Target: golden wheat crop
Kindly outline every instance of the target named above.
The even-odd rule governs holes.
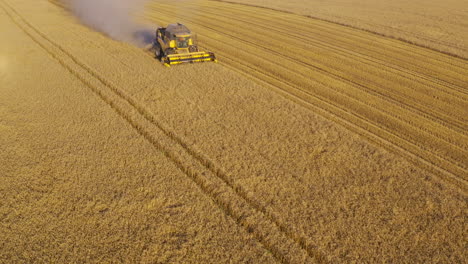
[[[66,262],[189,263],[295,263],[381,262],[400,263],[429,262],[462,263],[465,257],[467,169],[468,63],[463,60],[403,42],[336,24],[268,9],[216,1],[151,1],[141,18],[162,25],[178,21],[186,24],[197,33],[202,48],[216,52],[221,62],[166,68],[147,51],[113,40],[78,23],[58,1],[0,0],[0,29],[9,37],[0,39],[0,168],[0,213],[1,259],[14,263]]]
[[[468,59],[468,27],[466,23],[468,16],[466,9],[466,0],[451,0],[447,1],[433,0],[427,1],[423,0],[409,1],[402,0],[390,1],[381,0],[373,1],[364,0],[358,2],[350,0],[319,1],[303,0],[291,0],[286,2],[279,0],[268,1],[260,0],[221,0],[221,1],[261,7],[298,14],[350,26],[427,47]]]

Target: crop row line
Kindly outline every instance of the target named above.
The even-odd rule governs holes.
[[[343,33],[350,37],[359,38],[363,40],[367,38],[366,34],[372,34],[373,38],[379,40],[396,44],[393,49],[398,49],[404,52],[405,55],[417,55],[423,58],[427,58],[426,56],[431,53],[435,52],[439,53],[439,59],[431,58],[431,60],[435,60],[448,65],[458,67],[466,70],[466,64],[463,62],[464,68],[454,63],[454,58],[461,62],[466,61],[468,59],[453,54],[433,49],[429,47],[413,43],[413,42],[398,39],[373,31],[355,27],[350,25],[307,15],[302,15],[287,11],[251,4],[234,2],[225,0],[209,0],[207,1],[226,4],[230,4],[229,10],[239,10],[243,12],[249,12],[255,15],[259,13],[249,9],[254,8],[264,10],[267,12],[272,12],[298,16],[301,20],[297,19],[298,26],[304,25],[308,25],[309,21],[304,23],[301,21],[311,20],[319,27],[323,30],[330,30],[334,32],[338,26],[343,27]],[[421,49],[415,51],[406,49],[411,46],[416,46]],[[281,15],[274,20],[282,20]],[[264,16],[267,13],[263,12]]]
[[[67,32],[75,36],[77,41],[86,42],[90,45],[92,45],[100,49],[104,52],[109,50],[110,46],[106,47],[102,46],[103,43],[98,41],[91,41],[87,39],[82,37],[83,35],[75,32],[74,30]],[[205,115],[204,120],[210,120],[214,125],[219,126],[222,130],[227,131],[238,132],[242,128],[235,124],[231,124],[228,127],[226,124],[219,122],[214,119],[210,117]],[[108,56],[112,57],[117,63],[121,63],[127,70],[132,72],[134,76],[139,76],[142,78],[148,77],[139,71],[135,70],[135,68],[130,66],[116,56],[115,57],[115,53],[108,53]],[[256,152],[255,156],[263,160],[263,161],[270,162],[270,160],[261,149],[253,148],[250,144],[246,144],[244,147],[250,150],[251,154],[252,153]],[[196,105],[197,104],[188,98],[182,96],[175,91],[179,102],[183,102],[184,101],[188,104]],[[280,170],[285,175],[289,175],[292,173],[290,171],[284,168],[283,164],[277,164],[276,165],[278,170]],[[154,61],[154,53],[145,52],[145,54]],[[205,112],[197,107],[195,107],[193,111],[195,111],[200,114]],[[252,116],[244,116],[244,118],[248,118],[252,123],[257,122],[250,117]],[[137,56],[141,56],[141,53],[133,52]],[[273,215],[272,211],[267,214]],[[48,0],[52,3],[55,2],[52,0]],[[58,7],[63,8],[63,6],[57,5]],[[264,207],[264,204],[259,206]]]
[[[268,50],[269,53],[278,55],[284,59],[290,60],[293,62],[305,65],[309,68],[313,68],[327,75],[332,76],[336,79],[346,82],[354,87],[359,87],[364,89],[357,88],[358,93],[364,90],[373,95],[382,98],[383,101],[391,102],[391,103],[409,111],[413,115],[415,110],[422,116],[444,127],[448,128],[452,131],[453,128],[449,128],[448,125],[454,125],[455,131],[466,135],[466,130],[455,123],[448,122],[429,111],[416,108],[414,108],[411,104],[403,102],[393,98],[374,88],[370,88],[355,81],[343,77],[323,68],[304,61],[299,57],[292,59],[295,54],[290,54],[287,56],[275,50],[265,47],[261,48]],[[250,44],[250,46],[255,47],[254,42],[240,38],[231,34],[224,33],[228,36],[244,43]],[[428,122],[424,122],[424,126],[419,125],[418,128],[438,138],[438,135],[434,134],[432,130],[425,128]],[[222,34],[223,32],[215,29],[215,28],[207,26],[207,23],[203,23],[205,28],[209,28],[218,34]],[[441,137],[441,139],[449,143],[456,145],[458,144],[451,139]],[[406,120],[400,116],[398,118],[414,126],[418,125],[410,122],[413,120]],[[379,111],[385,111],[385,108],[380,107]],[[387,111],[388,115],[396,116],[394,114]],[[300,74],[305,77],[309,75]],[[465,146],[457,145],[462,148]],[[301,56],[305,54],[302,51]],[[348,96],[353,97],[353,94]],[[418,103],[416,101],[413,105]],[[254,57],[256,54],[252,54]]]
[[[196,107],[192,110],[204,116],[204,120],[208,120],[214,125],[220,127],[224,131],[239,132],[242,128],[235,124],[230,124],[230,126],[218,121],[209,116],[204,115],[205,112],[206,111],[210,111],[210,109],[204,111],[197,106],[195,102],[186,97],[182,96],[178,94],[176,89],[175,93],[177,97],[177,102],[185,102]],[[139,71],[135,70],[135,68],[131,67],[112,53],[107,54],[113,58],[116,62],[121,63],[127,70],[132,72],[134,76],[139,76],[142,78],[148,77]],[[75,35],[76,39],[85,42],[85,41],[90,45],[92,45],[100,49],[104,52],[108,50],[108,47],[102,46],[102,43],[95,41],[90,41],[86,39],[82,38],[82,34],[79,34],[71,30],[69,33]],[[271,160],[263,153],[261,149],[257,149],[253,148],[250,144],[246,144],[245,148],[249,149],[252,153],[257,151],[258,155],[256,157],[268,162]],[[275,164],[280,167],[278,169],[285,174],[291,173],[281,165],[283,164]],[[146,55],[154,61],[154,53],[147,52]],[[252,124],[256,122],[251,116],[243,116],[250,120]],[[141,53],[138,54],[135,52],[133,53],[137,56],[141,56]]]
[[[401,138],[397,136],[390,134],[386,131],[380,131],[383,135],[371,131],[362,125],[357,125],[361,120],[356,116],[342,109],[338,106],[322,100],[313,95],[306,92],[277,78],[239,61],[235,60],[228,56],[223,60],[228,60],[226,66],[239,73],[269,87],[274,90],[284,97],[297,103],[347,128],[377,145],[392,152],[397,153],[406,158],[414,164],[423,169],[437,176],[441,179],[449,182],[466,194],[468,190],[466,179],[457,175],[451,171],[437,165],[429,159],[425,158],[425,154],[420,152],[418,148],[409,144],[405,146],[413,149],[411,151],[394,142]],[[370,123],[366,123],[367,128],[374,126]]]
[[[419,82],[423,84],[422,80],[432,83],[445,86],[450,89],[452,89],[459,94],[457,94],[444,90],[441,91],[453,96],[468,95],[468,90],[462,88],[457,85],[449,83],[445,80],[440,79],[435,76],[428,76],[419,72],[402,67],[396,64],[390,64],[387,60],[383,60],[376,57],[368,56],[369,52],[363,53],[355,50],[356,42],[353,48],[354,50],[341,48],[349,43],[340,42],[342,45],[332,45],[322,39],[325,37],[332,39],[336,34],[323,35],[321,31],[304,34],[299,35],[290,30],[291,27],[277,25],[276,23],[274,27],[271,26],[271,21],[264,18],[259,18],[256,20],[255,16],[261,16],[261,14],[256,13],[248,16],[249,21],[238,18],[242,16],[242,14],[230,12],[221,14],[218,12],[203,10],[203,14],[209,14],[217,18],[217,21],[227,18],[232,21],[236,21],[251,25],[254,20],[255,22],[255,27],[248,30],[251,31],[255,31],[257,27],[263,29],[262,34],[267,34],[270,32],[275,32],[281,36],[287,36],[294,39],[307,42],[307,44],[313,44],[313,46],[335,53],[339,53],[342,58],[347,58],[350,56],[365,64],[364,60],[369,61],[378,65],[394,70],[394,74],[398,75],[406,79]],[[309,27],[299,30],[304,33],[307,28],[310,31],[316,27]],[[212,7],[210,8],[217,9],[222,13],[222,8]],[[420,78],[417,80],[411,78],[411,76]],[[424,85],[436,88],[436,87],[429,84]],[[367,47],[361,46],[364,50]],[[236,27],[234,29],[238,29],[241,27]]]
[[[432,113],[430,110],[423,110],[413,107],[411,104],[403,102],[388,96],[381,91],[379,91],[356,82],[350,79],[345,78],[319,66],[313,65],[298,58],[290,59],[295,54],[288,54],[292,56],[287,56],[275,50],[265,47],[259,47],[253,42],[233,35],[209,26],[204,22],[203,27],[211,30],[219,34],[225,35],[240,42],[248,44],[252,47],[258,47],[266,50],[271,54],[275,54],[283,58],[282,61],[287,60],[307,66],[307,68],[312,68],[336,79],[347,83],[357,89],[358,93],[362,93],[362,90],[366,90],[370,94],[382,98],[383,101],[387,101],[404,109],[409,111],[413,116],[415,111],[419,113],[422,116],[430,120],[439,125],[458,132],[459,133],[466,135],[466,130],[458,124],[458,121],[448,122]],[[413,120],[409,119],[405,116],[397,116],[392,112],[388,112],[382,105],[374,104],[373,108],[377,108],[380,111],[386,112],[386,114],[397,118],[431,135],[461,148],[465,147],[459,145],[451,139],[442,137],[434,133],[432,129],[426,129],[427,121],[423,121],[423,125],[416,126]],[[304,77],[308,77],[310,76],[302,73],[300,74]],[[349,97],[354,98],[356,97],[352,94],[348,94]],[[258,56],[258,54],[251,54],[248,56]],[[196,24],[202,25],[194,21],[190,21]],[[265,60],[272,62],[268,57]],[[322,83],[321,84],[325,86],[330,86]],[[453,126],[454,128],[449,127],[449,125]],[[163,11],[155,11],[161,13]],[[356,88],[357,87],[364,88],[362,89]],[[318,78],[316,78],[319,83]]]
[[[424,132],[432,136],[440,139],[448,143],[452,143],[426,129],[419,127],[415,127],[412,123],[407,121],[399,116],[397,116],[392,113],[385,110],[379,109],[378,111],[382,112],[387,115],[394,118],[394,122],[400,122],[402,121],[420,130],[424,133]],[[407,139],[406,140],[414,144],[419,146],[421,149],[425,149],[440,159],[447,161],[447,162],[456,164],[460,161],[454,160],[450,157],[442,157],[438,155],[433,150],[428,150],[423,146],[421,146],[418,142],[413,140],[410,136],[406,135]],[[352,99],[359,103],[366,105],[371,108],[374,107],[366,101],[361,100],[354,98],[354,96],[347,94],[342,91],[338,90],[334,87],[324,84],[319,81],[316,81],[327,88],[335,90],[335,92],[340,93],[344,96]],[[222,32],[212,28],[206,25],[203,26],[212,30],[219,34],[223,34]],[[454,146],[460,147],[460,151],[464,151],[463,147],[455,143]],[[269,58],[263,59],[270,62],[273,66],[274,62],[269,59]],[[373,124],[380,127],[380,129],[386,130],[382,126],[378,124]],[[287,75],[300,74],[296,72],[298,71],[292,72]],[[289,82],[295,82],[296,78],[291,78]],[[257,55],[249,53],[249,57],[255,56]],[[237,38],[226,33],[224,33],[225,34],[233,38]],[[208,41],[218,41],[220,40],[213,39]],[[279,56],[283,56],[284,58],[288,58],[283,55],[279,53]],[[360,117],[361,118],[367,119],[365,115]],[[258,65],[260,68],[264,65]],[[285,69],[286,72],[290,70]],[[158,12],[164,12],[163,10]],[[194,21],[190,22],[198,23]],[[239,41],[244,41],[243,39]],[[308,77],[303,75],[301,76]]]
[[[286,18],[278,17],[284,23],[276,21],[274,27],[270,25],[269,28],[279,28],[287,32],[292,31],[290,26],[294,21],[294,30],[306,33],[321,40],[324,39],[329,42],[338,43],[341,45],[352,45],[354,51],[360,51],[364,54],[374,53],[385,57],[385,61],[391,61],[396,65],[404,64],[408,68],[413,68],[412,70],[420,73],[424,72],[427,77],[455,86],[458,92],[466,93],[465,83],[460,82],[460,78],[454,78],[454,76],[449,76],[444,80],[436,77],[442,73],[436,69],[431,68],[438,63],[428,56],[420,57],[416,56],[416,52],[419,48],[407,54],[398,54],[399,50],[389,45],[385,42],[379,43],[388,46],[385,50],[380,49],[381,45],[375,45],[375,43],[361,36],[362,32],[352,32],[354,35],[341,36],[345,33],[341,29],[338,35],[336,27],[329,30],[317,29],[323,26],[323,22],[318,24],[311,22],[318,22],[309,18],[309,23],[302,26],[296,24],[296,18],[307,19],[298,15],[294,16],[291,15]],[[458,77],[463,76],[468,69],[466,66],[468,66],[464,61],[460,61],[460,65],[441,65],[445,71],[450,68],[452,73],[456,73]],[[267,26],[272,19],[267,20],[262,12],[252,12],[247,8],[240,11],[248,13],[253,17],[259,17]],[[234,12],[230,8],[230,12],[225,16],[232,16]],[[451,57],[451,62],[459,60]],[[375,40],[386,40],[380,37]],[[447,78],[453,79],[448,83]],[[459,85],[454,84],[453,82],[459,82]],[[355,35],[360,38],[354,39]],[[389,44],[398,44],[393,42]],[[239,16],[239,13],[234,14]]]
[[[151,113],[128,96],[121,89],[97,74],[58,44],[50,39],[27,21],[9,4],[5,0],[0,0],[10,11],[3,6],[2,7],[12,20],[35,42],[40,46],[53,58],[88,87],[125,120],[141,135],[159,150],[183,172],[228,215],[240,226],[253,235],[279,262],[294,262],[299,259],[306,261],[324,262],[325,258],[304,238],[296,234],[290,233],[285,224],[280,223],[260,205],[248,196],[241,186],[235,185],[212,161],[205,158],[193,149],[174,133],[157,121]],[[94,79],[97,85],[82,75],[86,75]],[[47,41],[49,45],[42,43],[39,39]],[[170,151],[174,148],[180,148],[180,150]],[[161,143],[163,138],[169,141]],[[190,167],[184,164],[190,161]],[[13,12],[19,19],[14,19]],[[34,34],[27,30],[32,30]]]

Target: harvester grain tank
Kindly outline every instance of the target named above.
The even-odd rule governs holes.
[[[217,62],[215,55],[211,52],[200,51],[197,45],[193,34],[185,25],[179,23],[175,24],[170,24],[165,28],[161,27],[156,30],[156,38],[154,42],[154,48],[156,57],[168,67],[175,64],[202,62],[210,61]]]

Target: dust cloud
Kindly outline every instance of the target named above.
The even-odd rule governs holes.
[[[149,0],[68,0],[69,7],[75,16],[84,24],[98,31],[103,33],[116,40],[127,42],[142,47],[152,43],[156,26],[143,25],[134,21],[134,17],[144,11],[144,5]]]

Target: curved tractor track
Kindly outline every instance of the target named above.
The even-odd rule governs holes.
[[[365,220],[372,218],[373,207],[395,215],[393,226],[421,224],[423,235],[435,233],[423,218],[398,218],[398,209],[386,204],[387,196],[367,190],[355,193],[351,187],[339,189],[340,185],[322,188],[325,194],[309,199],[307,190],[317,190],[327,179],[289,176],[294,165],[274,164],[276,155],[287,142],[276,149],[260,151],[248,144],[229,144],[255,139],[246,137],[236,142],[237,133],[247,133],[242,121],[228,119],[228,106],[217,109],[214,103],[191,98],[211,96],[198,87],[193,73],[226,73],[224,65],[255,80],[259,83],[349,129],[380,146],[391,150],[456,186],[457,190],[451,198],[463,200],[466,189],[467,164],[468,62],[425,49],[326,22],[271,10],[213,1],[157,1],[148,5],[146,16],[161,25],[177,21],[185,23],[202,36],[202,46],[217,53],[222,65],[204,65],[208,68],[164,68],[140,50],[112,41],[101,35],[68,21],[67,27],[49,27],[55,23],[36,24],[40,19],[29,18],[23,9],[16,8],[12,1],[0,0],[0,7],[21,30],[110,107],[157,150],[163,153],[198,189],[247,234],[251,235],[278,263],[306,263],[351,260],[375,261],[377,253],[390,262],[404,262],[421,256],[392,256],[392,250],[400,249],[401,241],[394,230],[352,230],[363,225],[359,217],[348,215],[334,201],[333,193],[353,193],[343,203],[346,208],[363,206]],[[208,124],[198,136],[200,144],[181,128],[173,119],[189,119],[194,112],[203,117]],[[228,155],[241,162],[233,166],[209,150],[210,139],[219,136],[212,131],[219,132],[220,137],[230,133],[222,142],[233,149]],[[188,75],[191,96],[179,96],[184,91],[166,92],[163,77],[169,79],[165,85]],[[455,240],[442,236],[439,241],[460,241],[460,225],[455,220],[435,231],[455,234]],[[380,244],[369,245],[369,241],[376,238],[388,243],[389,253],[380,251]],[[246,119],[259,127],[269,119],[246,115]],[[266,95],[256,91],[245,94],[223,98],[245,101],[251,93]],[[213,79],[220,82],[224,79],[241,82],[236,76],[218,76]],[[177,113],[164,118],[164,105]],[[325,219],[330,223],[338,222],[337,231],[327,227]],[[442,194],[426,194],[419,196],[421,200]],[[348,185],[346,175],[337,175],[343,179],[339,184]],[[404,208],[406,199],[414,198],[407,194],[399,205]],[[403,184],[416,174],[399,178]],[[221,87],[213,87],[219,100]],[[345,237],[348,229],[353,233],[354,238]],[[238,158],[246,148],[249,156]],[[196,125],[186,125],[191,132],[196,129]],[[387,227],[390,220],[384,218],[382,226]],[[411,225],[408,229],[417,231],[420,226]],[[272,109],[259,105],[260,112]],[[274,141],[276,135],[268,135],[267,140]],[[256,175],[249,169],[259,166]],[[420,194],[422,190],[418,189],[407,192]],[[262,182],[249,181],[257,176]],[[125,66],[121,71],[113,63]],[[445,250],[447,257],[452,257],[450,250]],[[181,111],[176,103],[187,107]],[[454,254],[453,259],[459,259],[461,254]],[[281,98],[281,102],[297,105]],[[159,104],[149,104],[154,98]],[[177,110],[187,115],[179,117]],[[211,109],[219,110],[219,117]]]
[[[460,186],[466,191],[468,148],[468,65],[467,61],[416,46],[323,21],[267,9],[215,1],[198,1],[194,3],[183,3],[159,1],[149,6],[147,17],[161,24],[179,21],[192,25],[193,29],[203,36],[201,45],[216,52],[224,63],[230,67],[276,89],[288,97],[339,123],[385,148],[389,148],[417,164]]]
[[[0,0],[0,10],[4,11],[18,27],[53,58],[97,95],[138,132],[142,136],[169,159],[207,195],[223,212],[256,238],[261,245],[280,263],[323,263],[325,258],[311,246],[307,245],[306,238],[290,231],[287,225],[276,218],[246,193],[241,186],[237,186],[227,178],[226,173],[209,159],[192,147],[174,132],[152,115],[150,111],[130,96],[122,89],[102,76],[56,42],[50,38],[29,22],[11,5],[6,1]]]

